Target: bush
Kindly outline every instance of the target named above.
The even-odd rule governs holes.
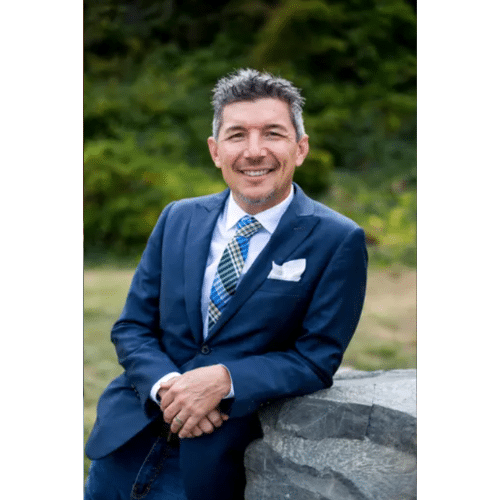
[[[332,178],[332,186],[328,195],[323,197],[323,202],[357,222],[365,230],[371,263],[383,265],[398,262],[412,267],[416,266],[416,206],[417,200],[414,170],[404,174],[395,175],[384,180],[380,179],[380,172],[374,172],[362,174],[356,174],[346,171],[336,171]]]
[[[93,141],[87,145],[84,157],[84,213],[85,249],[87,254],[101,251],[123,256],[136,254],[142,250],[164,206],[170,202],[182,198],[198,196],[222,190],[225,186],[223,182],[211,177],[202,170],[191,168],[183,163],[175,164],[162,157],[148,154],[139,148],[132,137],[121,140],[107,140]]]
[[[285,77],[302,89],[305,98],[304,119],[312,150],[303,167],[297,169],[296,180],[310,196],[327,198],[331,177],[336,182],[331,190],[340,211],[350,214],[351,204],[358,208],[350,216],[365,226],[377,258],[415,261],[414,188],[407,182],[415,177],[416,119],[416,3],[412,0],[377,1],[263,1],[219,2],[217,10],[208,2],[119,2],[115,0],[85,0],[84,11],[85,224],[86,250],[99,247],[107,252],[136,253],[164,204],[173,199],[222,188],[207,150],[206,139],[211,133],[211,91],[217,79],[241,67],[253,67]],[[406,183],[404,190],[398,188],[400,182]]]

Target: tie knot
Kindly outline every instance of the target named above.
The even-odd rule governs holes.
[[[237,229],[236,236],[241,236],[249,238],[263,226],[254,218],[246,215],[240,219],[237,224]]]

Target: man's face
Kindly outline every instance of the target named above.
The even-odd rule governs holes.
[[[238,205],[249,214],[255,214],[272,207],[285,199],[290,192],[295,167],[301,165],[309,150],[307,134],[296,142],[296,133],[290,117],[288,104],[280,99],[272,98],[264,98],[254,101],[235,102],[226,106],[223,111],[222,124],[217,142],[212,136],[207,140],[212,158],[216,166],[221,169],[225,181],[232,191]]]

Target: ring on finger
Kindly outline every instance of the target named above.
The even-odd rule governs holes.
[[[177,416],[175,416],[174,419],[174,421],[178,423],[181,427],[183,425],[183,421]]]

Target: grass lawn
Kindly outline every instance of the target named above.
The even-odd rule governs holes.
[[[367,294],[363,313],[356,333],[344,356],[343,365],[363,370],[372,370],[416,367],[416,270],[398,266],[394,266],[388,269],[370,269],[368,280]],[[110,330],[121,311],[133,273],[130,269],[96,269],[85,270],[84,281],[84,429],[86,441],[95,419],[95,410],[98,397],[109,382],[123,371],[117,362],[115,352],[109,336]],[[88,469],[89,461],[85,456],[85,477]]]

